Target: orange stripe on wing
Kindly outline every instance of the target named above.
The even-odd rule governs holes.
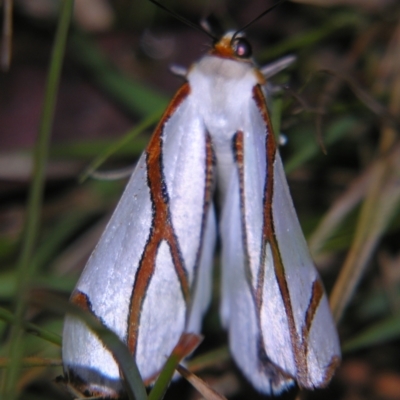
[[[244,148],[244,133],[239,131],[233,136],[232,147],[234,158],[238,171],[239,188],[242,237],[242,242],[244,255],[245,271],[247,282],[257,310],[257,323],[260,334],[256,339],[255,337],[258,353],[259,367],[269,379],[272,386],[279,387],[282,381],[291,379],[291,377],[277,365],[273,363],[266,353],[264,341],[261,331],[261,318],[260,320],[261,305],[260,286],[254,293],[254,286],[250,262],[250,258],[248,246],[246,215],[247,204],[245,194],[245,171]],[[257,284],[261,283],[259,275],[257,278]]]
[[[312,323],[324,293],[323,285],[317,278],[313,283],[302,329],[301,338],[297,333],[290,295],[283,263],[275,233],[272,208],[274,181],[274,176],[273,171],[277,149],[270,119],[266,106],[264,96],[260,86],[255,86],[253,90],[253,97],[259,109],[267,128],[266,148],[267,158],[267,177],[265,185],[264,198],[264,214],[263,243],[261,269],[265,264],[265,248],[268,242],[270,244],[273,257],[275,274],[283,302],[288,323],[293,351],[297,372],[296,379],[300,387],[313,388],[309,375],[307,359],[309,339]],[[328,383],[340,361],[340,357],[333,356],[329,364],[325,368],[325,376],[319,386],[323,386]],[[262,292],[260,290],[257,296],[261,305],[262,302]],[[258,284],[258,288],[262,288],[265,282],[261,281]],[[259,273],[260,280],[264,278],[264,273]]]
[[[70,302],[76,305],[82,309],[94,315],[95,315],[93,311],[91,303],[88,296],[84,293],[81,291],[77,289],[75,289],[72,294],[70,298]]]
[[[321,300],[324,294],[324,290],[321,281],[318,279],[316,279],[313,284],[312,288],[310,301],[305,315],[305,319],[302,331],[303,341],[307,342],[310,332],[313,320]]]
[[[248,243],[246,221],[245,215],[246,215],[245,183],[244,174],[244,135],[242,131],[237,131],[233,137],[233,141],[232,143],[235,162],[237,166],[238,170],[240,205],[241,224],[242,232],[242,240],[244,256],[246,278],[250,287],[251,293],[253,293],[253,279],[251,270],[250,265],[250,256],[249,254]]]
[[[92,397],[102,397],[106,396],[111,399],[118,399],[122,396],[122,392],[109,388],[101,388],[97,385],[83,379],[79,376],[79,372],[74,369],[75,365],[64,365],[64,372],[67,385],[71,385],[77,391],[82,394],[84,393]],[[70,302],[81,308],[83,310],[93,315],[102,325],[106,326],[102,319],[95,314],[89,296],[85,293],[75,288],[70,298]],[[119,363],[115,357],[114,353],[110,352],[117,366]],[[102,341],[101,337],[95,332],[91,332],[101,341]],[[120,373],[121,379],[123,375]]]
[[[163,173],[162,156],[162,136],[165,125],[169,119],[190,93],[190,86],[186,82],[177,93],[169,105],[157,127],[154,133],[146,151],[146,162],[148,183],[152,205],[152,221],[150,234],[143,252],[136,275],[132,291],[128,319],[127,342],[130,353],[135,354],[136,350],[139,328],[141,310],[149,283],[154,272],[157,253],[158,248],[162,240],[166,241],[170,248],[173,263],[177,273],[184,299],[188,305],[190,298],[190,290],[186,271],[177,239],[171,224],[168,195],[166,189]]]
[[[192,285],[191,292],[193,292],[197,281],[198,271],[203,249],[204,238],[208,216],[209,209],[212,201],[213,192],[214,176],[214,172],[216,161],[212,143],[211,137],[208,132],[205,136],[206,140],[205,151],[206,149],[205,160],[205,176],[203,202],[202,217],[200,231],[200,237],[198,249],[197,249],[194,267],[194,275]],[[188,308],[187,312],[187,316],[189,315],[190,309]]]
[[[317,278],[314,282],[312,288],[310,301],[305,315],[305,319],[302,330],[302,336],[304,352],[305,356],[307,356],[308,350],[309,337],[314,317],[316,313],[320,303],[324,295],[324,289],[321,281]],[[329,364],[325,368],[325,375],[319,387],[325,387],[330,381],[336,369],[340,363],[340,356],[333,356]]]
[[[301,387],[310,387],[308,376],[308,371],[306,349],[302,338],[297,334],[295,320],[291,303],[290,294],[285,274],[285,270],[279,248],[274,229],[274,225],[272,207],[274,183],[274,171],[275,158],[277,149],[270,119],[266,106],[265,99],[261,89],[258,85],[253,88],[253,97],[262,116],[267,127],[266,147],[267,161],[267,176],[265,184],[264,199],[264,213],[262,254],[261,269],[265,268],[265,250],[268,242],[270,244],[274,263],[274,269],[286,313],[291,341],[297,372],[296,379]],[[261,281],[258,284],[259,290],[257,294],[259,304],[262,304],[262,288],[265,282]],[[263,280],[265,273],[260,273],[259,278]]]

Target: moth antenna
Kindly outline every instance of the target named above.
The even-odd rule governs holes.
[[[263,17],[278,6],[287,1],[288,0],[280,0],[275,4],[267,9],[251,21],[247,24],[235,32],[232,38],[232,41],[236,38],[238,34],[242,32],[252,25],[257,21]]]
[[[205,34],[209,37],[214,41],[218,40],[218,38],[217,38],[201,26],[194,23],[182,16],[176,12],[168,8],[156,0],[149,0],[149,1],[162,9],[180,21],[189,26]]]

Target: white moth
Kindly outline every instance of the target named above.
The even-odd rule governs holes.
[[[296,383],[303,388],[323,387],[329,382],[340,360],[339,341],[323,286],[311,258],[294,209],[266,107],[263,89],[265,78],[252,62],[250,44],[242,37],[229,32],[202,58],[189,69],[187,80],[174,97],[158,125],[147,148],[141,157],[109,224],[90,258],[72,295],[71,301],[90,311],[125,342],[136,361],[143,379],[151,381],[158,373],[183,332],[200,333],[202,317],[209,303],[211,292],[211,268],[218,229],[222,245],[222,320],[229,333],[230,348],[234,359],[245,375],[260,392],[276,394]],[[82,391],[95,395],[117,397],[123,392],[119,367],[110,353],[84,323],[72,316],[67,316],[64,325],[62,354],[66,378]],[[215,189],[219,197],[220,220],[218,225],[213,201]]]

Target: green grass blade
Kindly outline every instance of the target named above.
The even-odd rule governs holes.
[[[17,399],[17,385],[23,352],[23,317],[26,306],[26,300],[25,295],[34,272],[30,262],[34,252],[39,226],[45,175],[45,170],[48,152],[50,136],[56,102],[56,97],[58,89],[68,33],[74,4],[74,0],[64,0],[62,6],[53,47],[49,71],[46,86],[44,103],[39,130],[38,139],[35,148],[33,178],[29,195],[27,216],[21,252],[17,267],[18,284],[15,311],[15,325],[11,328],[10,336],[9,357],[13,360],[3,377],[2,386],[2,398],[10,400]]]
[[[181,360],[191,354],[200,343],[202,341],[202,337],[198,335],[186,333],[181,335],[181,337],[178,343],[173,350],[171,354],[168,358],[156,382],[149,395],[148,400],[161,400],[164,396],[167,389],[172,379],[173,375]]]
[[[390,340],[394,340],[400,338],[400,315],[396,315],[388,318],[377,323],[369,327],[365,330],[359,334],[352,338],[348,340],[344,343],[342,348],[343,352],[347,352],[354,351],[365,348],[385,342]]]
[[[61,336],[55,333],[41,327],[35,324],[28,322],[22,322],[22,328],[27,332],[41,338],[58,346],[61,346]],[[10,324],[13,324],[17,321],[13,314],[4,308],[0,307],[0,319]]]
[[[103,153],[98,156],[89,166],[81,176],[79,180],[81,182],[85,181],[105,160],[124,146],[128,144],[136,136],[142,132],[146,129],[153,125],[160,119],[161,115],[161,110],[157,110],[144,119],[139,125],[133,128],[125,135],[111,146]]]
[[[322,152],[322,151],[317,142],[314,135],[305,133],[303,129],[300,128],[292,135],[290,140],[292,141],[291,146],[297,150],[289,159],[285,161],[285,170],[287,174],[293,171]],[[328,127],[327,128],[323,139],[326,145],[331,145],[337,142],[357,127],[357,123],[356,119],[350,116],[345,116],[339,118]]]

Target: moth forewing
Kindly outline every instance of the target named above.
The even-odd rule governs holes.
[[[210,299],[211,260],[215,243],[215,219],[211,202],[214,174],[214,164],[212,150],[205,130],[198,119],[187,117],[194,114],[195,105],[190,98],[188,85],[184,85],[169,106],[139,162],[106,229],[88,262],[75,289],[87,296],[91,312],[125,341],[135,359],[144,380],[154,377],[161,369],[183,332],[199,333],[202,316]],[[110,389],[117,393],[123,389],[118,366],[110,353],[83,323],[72,317],[67,317],[64,325],[63,348],[64,369],[67,375],[86,382],[88,393],[97,391],[99,386],[103,387],[106,395]]]
[[[259,86],[254,84],[252,106],[249,111],[252,116],[250,125],[242,124],[243,132],[239,131],[234,135],[232,149],[234,164],[234,171],[229,193],[232,199],[226,201],[221,225],[223,256],[223,318],[230,331],[231,348],[235,359],[248,378],[261,391],[278,393],[295,381],[302,387],[311,388],[327,385],[340,358],[340,349],[336,331],[323,288],[311,258],[293,206],[279,154],[277,150],[263,94]],[[322,330],[321,323],[326,327],[326,334],[317,339],[318,333]],[[246,326],[246,330],[253,333],[242,332],[239,326]],[[264,157],[257,151],[261,147]]]
[[[136,270],[147,239],[145,235],[140,235],[140,231],[150,232],[152,211],[149,192],[146,188],[146,177],[145,156],[142,156],[129,182],[113,215],[89,260],[76,286],[74,293],[78,291],[84,294],[88,300],[88,310],[122,338],[126,337],[129,304]],[[118,392],[122,389],[118,365],[110,353],[84,323],[75,317],[67,316],[64,324],[62,353],[65,373],[74,380],[81,380],[87,384],[87,389],[91,392],[100,385]],[[132,226],[132,215],[134,207],[133,197],[140,206],[140,212],[135,218],[135,225]],[[74,294],[70,298],[74,302]]]
[[[276,153],[274,165],[274,179],[272,205],[272,211],[276,241],[275,248],[273,254],[275,272],[282,297],[287,318],[298,378],[299,385],[309,388],[324,386],[332,375],[330,371],[332,363],[337,365],[340,355],[340,347],[335,326],[324,289],[311,257],[299,223],[297,217],[286,181],[282,162],[278,153]],[[271,340],[269,345],[276,348],[276,340]]]

